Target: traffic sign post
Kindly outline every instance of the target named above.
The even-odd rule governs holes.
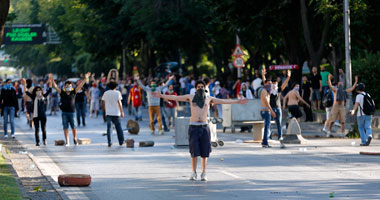
[[[235,57],[233,61],[233,65],[237,68],[241,68],[244,67],[245,63],[243,58],[241,57]]]
[[[234,51],[232,55],[234,57],[240,57],[244,55],[244,51],[243,53],[242,49],[239,44],[237,44]]]

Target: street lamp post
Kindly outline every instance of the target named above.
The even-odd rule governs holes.
[[[351,57],[350,53],[351,49],[351,45],[350,28],[350,17],[349,4],[349,0],[344,0],[344,20],[345,38],[345,54],[346,72],[346,83],[347,87],[351,86],[352,85],[351,70]]]

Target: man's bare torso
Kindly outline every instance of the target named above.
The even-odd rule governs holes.
[[[298,94],[297,96],[297,91],[293,90],[291,90],[288,94],[288,101],[287,105],[289,106],[294,105],[298,105],[299,101]]]
[[[191,117],[190,121],[200,123],[198,122],[203,122],[207,123],[207,116],[209,109],[210,104],[212,100],[212,98],[208,97],[206,97],[204,106],[201,108],[197,105],[195,104],[197,103],[192,102],[194,95],[189,95],[191,96],[189,100],[191,109]]]

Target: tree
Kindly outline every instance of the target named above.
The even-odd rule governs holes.
[[[0,0],[0,43],[1,45],[4,33],[4,29],[5,23],[7,19],[10,5],[10,0]]]

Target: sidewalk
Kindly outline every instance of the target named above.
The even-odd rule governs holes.
[[[31,156],[28,152],[23,146],[17,139],[5,139],[2,137],[4,133],[3,128],[2,122],[0,122],[0,142],[3,147],[0,151],[5,159],[10,163],[13,169],[15,178],[19,184],[19,187],[23,195],[24,199],[48,200],[55,199],[62,199],[55,189],[50,183],[45,176],[43,176],[37,165],[32,161]]]

